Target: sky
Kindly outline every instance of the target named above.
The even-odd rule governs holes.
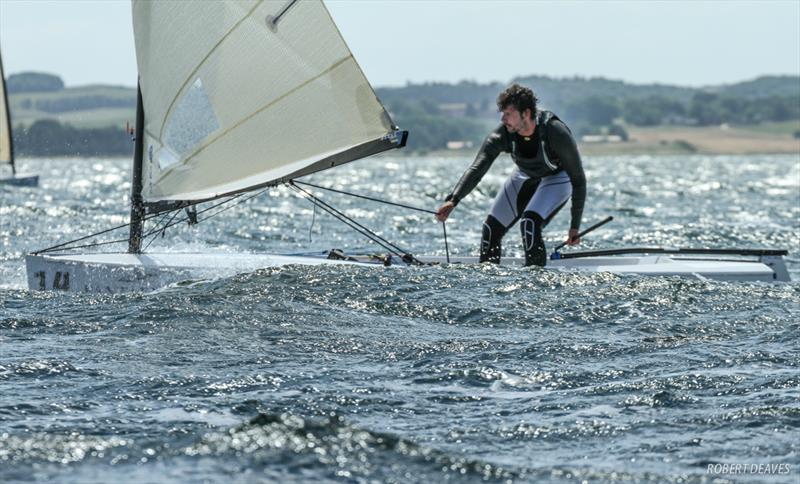
[[[800,75],[800,0],[627,1],[467,0],[329,0],[325,3],[360,65],[374,86],[402,86],[408,83],[467,81],[506,83],[517,76],[540,75],[555,77],[605,77],[639,84],[656,83],[696,87],[738,82],[764,75],[788,74]],[[60,75],[67,85],[104,84],[136,86],[136,68],[129,2],[125,0],[0,0],[0,44],[6,75],[24,71],[48,72]]]

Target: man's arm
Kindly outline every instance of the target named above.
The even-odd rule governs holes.
[[[507,130],[501,125],[488,136],[482,145],[474,161],[461,177],[451,193],[446,197],[445,202],[437,211],[437,220],[444,222],[457,204],[473,190],[489,169],[494,161],[505,148],[507,144]]]
[[[462,176],[451,193],[445,201],[451,201],[456,205],[474,189],[489,169],[494,161],[504,149],[508,135],[504,127],[500,126],[491,133],[486,139],[482,145],[474,161]]]
[[[548,141],[553,153],[559,160],[561,166],[569,176],[572,187],[570,238],[579,231],[586,197],[586,179],[581,160],[574,137],[564,123],[557,119],[548,124]]]

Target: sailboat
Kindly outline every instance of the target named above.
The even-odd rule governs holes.
[[[14,154],[8,98],[1,54],[0,55],[0,171],[0,184],[6,184],[24,186],[38,186],[38,175],[25,174],[17,172]],[[6,164],[10,166],[10,176],[2,173],[8,170],[3,168]]]
[[[139,81],[129,223],[116,228],[128,229],[127,253],[72,253],[69,249],[85,249],[89,236],[27,255],[26,262],[28,289],[99,292],[149,291],[176,282],[229,275],[288,264],[415,265],[443,263],[475,263],[475,259],[426,258],[403,254],[384,258],[349,256],[338,251],[304,255],[142,252],[142,240],[161,232],[161,227],[144,231],[145,222],[159,215],[187,211],[188,220],[197,219],[197,203],[232,200],[261,188],[286,184],[309,195],[295,184],[297,178],[405,145],[408,133],[399,129],[374,92],[321,0],[194,2],[133,0],[132,8]],[[691,275],[739,280],[789,280],[780,251],[768,251],[718,259],[706,254],[694,262],[681,261],[689,256],[671,253],[570,255],[551,262],[552,268],[637,273]],[[366,229],[351,220],[343,220],[359,231]],[[506,259],[512,265],[520,260]]]

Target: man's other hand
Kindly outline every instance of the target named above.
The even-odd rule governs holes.
[[[580,244],[580,239],[578,236],[579,231],[576,229],[570,229],[568,233],[568,237],[567,242],[568,245],[572,246]]]
[[[452,201],[448,201],[438,208],[436,215],[436,219],[440,222],[445,222],[455,207]]]

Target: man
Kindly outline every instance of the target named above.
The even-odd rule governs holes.
[[[483,226],[479,261],[499,263],[501,254],[501,240],[511,226],[520,220],[526,265],[545,266],[547,257],[541,231],[571,197],[571,222],[567,240],[569,246],[580,243],[578,236],[586,193],[585,175],[575,141],[566,125],[550,111],[537,111],[537,99],[532,90],[514,83],[497,97],[497,107],[502,114],[501,125],[488,136],[472,164],[463,175],[445,202],[437,211],[437,220],[444,222],[459,202],[473,190],[501,152],[509,153],[517,166],[498,194]]]

